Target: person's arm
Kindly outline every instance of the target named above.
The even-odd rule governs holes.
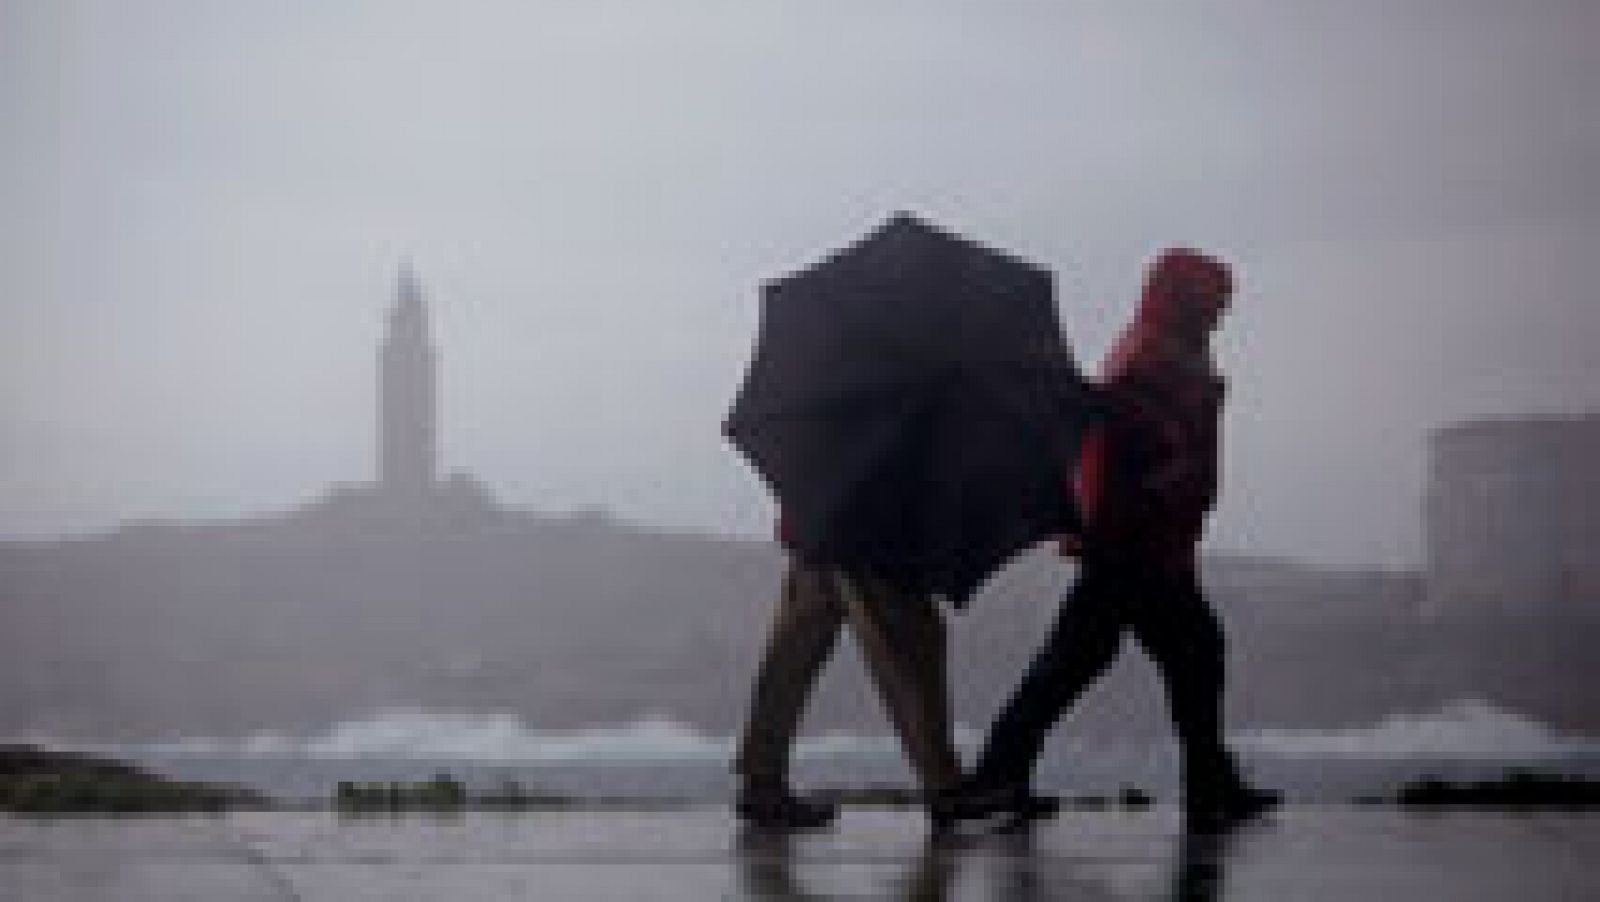
[[[1069,473],[1067,487],[1076,503],[1080,519],[1079,532],[1061,536],[1058,540],[1058,553],[1068,557],[1078,557],[1083,551],[1083,533],[1089,530],[1102,501],[1107,436],[1104,422],[1096,422],[1085,432],[1076,464]]]
[[[1104,424],[1095,424],[1085,435],[1077,467],[1073,475],[1072,484],[1080,515],[1086,527],[1095,520],[1103,501],[1108,437]]]
[[[1171,408],[1174,388],[1167,380],[1169,376],[1156,367],[1146,371],[1134,374],[1118,387],[1119,406],[1128,429],[1137,432],[1139,444],[1147,450],[1149,461],[1137,485],[1143,490],[1160,493],[1179,483],[1194,470],[1195,465],[1183,418]]]

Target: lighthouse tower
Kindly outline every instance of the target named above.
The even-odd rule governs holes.
[[[399,272],[395,303],[389,314],[385,336],[378,355],[379,383],[378,414],[378,486],[381,492],[392,497],[420,498],[434,487],[437,476],[438,440],[437,362],[421,288],[408,263]]]

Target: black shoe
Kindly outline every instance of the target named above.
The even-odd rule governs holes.
[[[1223,792],[1192,795],[1184,799],[1185,827],[1191,830],[1222,830],[1259,816],[1281,805],[1283,800],[1281,793],[1256,788],[1240,783]]]
[[[785,791],[769,793],[742,793],[735,804],[735,811],[739,818],[755,828],[770,831],[788,831],[817,829],[826,826],[835,820],[838,814],[838,807],[831,803],[804,799]]]

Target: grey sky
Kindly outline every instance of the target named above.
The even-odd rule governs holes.
[[[1600,248],[1599,5],[1585,2],[746,2],[0,2],[0,535],[40,535],[107,527],[123,516],[213,516],[289,506],[335,481],[370,478],[374,354],[400,259],[409,253],[429,293],[442,357],[445,463],[480,474],[507,500],[553,511],[594,505],[667,527],[763,535],[771,504],[716,432],[750,349],[759,280],[804,264],[901,207],[1029,257],[1057,272],[1063,319],[1081,357],[1094,362],[1131,308],[1144,258],[1174,241],[1215,249],[1239,263],[1242,292],[1222,345],[1233,380],[1226,488],[1213,543],[1334,563],[1401,565],[1417,559],[1424,430],[1466,416],[1600,409],[1600,307],[1586,270]]]

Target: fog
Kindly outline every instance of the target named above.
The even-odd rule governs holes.
[[[336,481],[372,478],[376,346],[401,261],[410,258],[428,293],[440,358],[445,466],[478,474],[507,502],[554,511],[598,506],[657,527],[717,534],[766,535],[772,503],[717,433],[753,340],[758,283],[808,263],[903,207],[1056,272],[1061,316],[1077,353],[1092,364],[1132,309],[1144,260],[1171,242],[1210,248],[1238,264],[1240,295],[1221,342],[1232,387],[1224,497],[1210,541],[1220,548],[1287,554],[1324,564],[1399,567],[1418,562],[1426,430],[1464,417],[1600,410],[1600,313],[1587,268],[1600,247],[1600,123],[1591,106],[1600,81],[1600,8],[1588,2],[1188,3],[944,2],[230,3],[0,3],[0,487],[0,536],[49,536],[110,528],[126,517],[224,517],[293,505]]]

